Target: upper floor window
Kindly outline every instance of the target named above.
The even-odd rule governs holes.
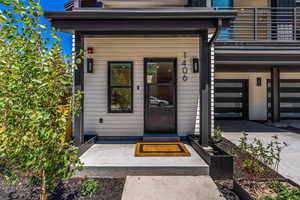
[[[212,0],[212,6],[215,7],[233,7],[233,0]]]
[[[131,62],[109,62],[108,65],[108,112],[111,113],[132,113],[133,111],[133,63]]]

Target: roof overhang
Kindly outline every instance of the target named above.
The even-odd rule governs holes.
[[[271,68],[275,66],[280,66],[282,70],[289,70],[300,71],[300,43],[297,41],[278,41],[274,40],[264,41],[222,41],[217,41],[215,44],[215,55],[216,71],[244,71],[248,72],[261,71],[267,71]]]
[[[86,31],[120,31],[118,32],[127,31],[197,31],[218,27],[218,21],[222,21],[223,26],[228,26],[230,21],[235,18],[237,12],[226,10],[219,10],[200,8],[167,8],[145,9],[110,9],[100,8],[98,9],[88,9],[71,11],[51,12],[45,12],[45,17],[53,23],[51,24],[63,32]]]

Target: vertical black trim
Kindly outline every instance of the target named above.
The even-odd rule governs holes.
[[[271,86],[272,88],[271,92],[271,96],[272,102],[271,100],[272,114],[272,122],[279,122],[280,120],[280,71],[279,67],[273,67],[271,70],[271,82],[272,82]]]
[[[107,105],[108,113],[133,113],[134,103],[133,87],[134,85],[134,72],[133,74],[134,68],[134,63],[131,61],[109,61],[107,65],[108,67],[108,76],[107,81],[108,79],[107,88]],[[131,90],[131,102],[130,111],[113,111],[111,108],[111,92],[112,88],[130,88]],[[130,64],[131,83],[131,85],[129,86],[111,86],[111,64]]]
[[[199,86],[200,92],[199,90],[200,98],[200,111],[201,115],[200,120],[200,144],[206,147],[209,143],[211,132],[211,70],[210,55],[211,51],[208,44],[208,33],[209,32],[205,31],[200,33],[199,38],[200,36],[199,43],[199,57],[201,58],[201,62],[199,74],[200,79],[199,82]]]
[[[83,55],[81,54],[84,49],[84,36],[81,32],[76,32],[75,35],[75,46],[76,60],[80,58],[81,62],[78,66],[77,64],[77,68],[74,72],[74,90],[80,90],[84,93],[84,62]],[[81,103],[80,101],[81,106],[81,110],[79,114],[75,116],[74,117],[74,126],[73,133],[75,140],[75,144],[79,146],[79,145],[83,144],[84,140],[84,94],[82,94]]]

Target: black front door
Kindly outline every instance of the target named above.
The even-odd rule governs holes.
[[[144,100],[145,106],[145,133],[177,133],[176,121],[177,119],[177,98],[176,93],[177,89],[176,84],[176,59],[172,58],[161,58],[157,59],[151,58],[146,58],[144,63],[144,67],[145,76],[144,74],[145,92]]]

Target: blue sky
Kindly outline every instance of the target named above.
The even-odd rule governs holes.
[[[42,8],[43,6],[44,11],[63,11],[64,9],[64,4],[69,0],[40,0],[41,4]],[[65,55],[71,55],[72,51],[72,35],[70,34],[64,33],[60,33],[59,36],[61,36],[63,38],[62,42],[63,50]],[[50,23],[45,19],[44,18],[42,22],[45,23],[50,26]],[[5,8],[1,5],[0,6],[0,10]],[[25,1],[27,0],[23,0]]]
[[[41,4],[45,12],[46,11],[63,11],[64,9],[64,3],[68,1],[69,0],[41,0]],[[63,37],[62,43],[65,56],[66,55],[71,55],[72,51],[72,38],[71,34],[64,33],[60,33],[60,36]],[[45,22],[45,23],[50,24],[46,19]]]

